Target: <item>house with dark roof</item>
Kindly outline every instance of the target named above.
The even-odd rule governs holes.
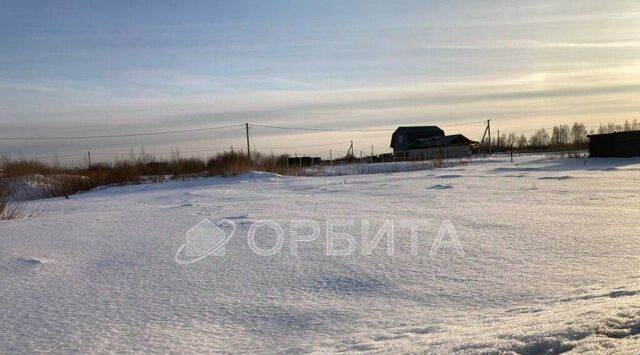
[[[390,146],[393,148],[394,154],[406,157],[410,159],[453,158],[468,157],[472,154],[472,148],[478,144],[478,142],[473,141],[461,134],[445,135],[444,131],[436,126],[408,126],[400,127],[393,133]]]

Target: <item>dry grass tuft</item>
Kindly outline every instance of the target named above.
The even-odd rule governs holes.
[[[264,154],[256,152],[251,155],[251,162],[248,156],[244,152],[228,151],[218,153],[207,161],[207,170],[210,175],[234,176],[244,172],[255,170],[283,174],[288,174],[287,161],[289,155]]]
[[[0,181],[0,220],[11,220],[26,217],[33,217],[42,214],[44,209],[40,206],[35,208],[29,208],[29,203],[25,201],[14,200],[11,198],[10,187],[6,180],[4,181]]]

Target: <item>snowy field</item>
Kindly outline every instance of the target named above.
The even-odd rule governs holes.
[[[404,353],[469,353],[514,351],[518,353],[605,352],[638,353],[640,344],[640,159],[553,160],[543,156],[516,157],[516,165],[501,157],[445,169],[384,174],[323,177],[287,177],[253,172],[233,178],[205,178],[188,181],[110,188],[61,199],[43,200],[46,213],[34,218],[0,222],[0,353],[187,352]],[[237,230],[226,246],[224,255],[212,255],[188,266],[176,263],[176,252],[185,242],[185,233],[205,217],[214,222],[225,217],[237,224]],[[256,255],[247,242],[247,233],[254,220],[273,219],[283,226],[286,239],[280,251],[272,256]],[[354,221],[340,230],[354,236],[357,250],[348,256],[327,256],[326,221]],[[395,222],[393,256],[389,255],[384,237],[369,256],[362,253],[361,223],[367,219],[375,233],[387,219]],[[290,220],[315,220],[321,228],[319,239],[298,244],[297,256],[291,253]],[[450,220],[464,251],[463,257],[452,247],[441,247],[434,256],[429,254],[443,220]],[[275,234],[264,229],[255,242],[265,249],[274,245]],[[422,223],[412,254],[409,223]]]

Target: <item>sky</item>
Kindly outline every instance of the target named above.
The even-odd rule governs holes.
[[[579,121],[591,126],[640,118],[640,2],[636,1],[155,1],[0,1],[0,137],[53,137],[142,133],[251,123],[265,125],[335,129],[382,130],[404,125],[442,125],[446,133],[461,133],[479,141],[485,128],[479,121],[492,119],[492,130],[530,134],[538,128]],[[90,149],[98,159],[109,160],[142,150],[159,155],[178,150],[186,155],[202,155],[233,146],[240,150],[246,143],[243,126],[221,130],[171,135],[88,140],[22,141],[0,141],[0,154],[48,159],[54,155],[80,161]],[[354,140],[355,151],[388,151],[390,131],[326,132],[282,130],[255,126],[250,129],[253,148],[267,152],[327,155],[330,148],[337,155],[346,153],[349,141]]]

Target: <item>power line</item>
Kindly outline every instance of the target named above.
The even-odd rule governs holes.
[[[53,154],[49,156],[45,156],[25,157],[18,157],[20,158],[37,160],[41,160],[56,159],[73,157],[80,156],[86,156],[86,154],[84,153],[78,153],[76,154],[71,154],[63,155]]]
[[[329,129],[321,128],[305,127],[283,126],[253,124],[251,126],[266,128],[277,129],[291,130],[310,131],[335,132],[387,132],[394,131],[398,128],[372,129]],[[438,127],[449,127],[467,125],[481,123],[486,121],[473,121],[471,122],[464,122],[455,124],[445,125],[438,125]]]
[[[531,129],[521,130],[504,130],[510,133],[522,133],[535,132],[539,131],[543,129],[547,131],[551,131],[558,126],[554,126],[556,127],[543,127]],[[588,125],[583,128],[588,129],[598,128],[601,126],[599,125]],[[570,128],[571,130],[571,126],[567,126]]]
[[[183,151],[179,150],[173,151],[165,151],[137,152],[133,151],[125,152],[91,152],[92,155],[103,156],[110,156],[115,157],[129,155],[140,156],[144,154],[155,155],[162,155],[171,154],[177,152],[181,154],[193,153],[210,152],[218,152],[226,150],[226,146],[225,148],[213,148],[197,150],[191,150]],[[80,153],[76,154],[69,154],[63,155],[53,154],[49,156],[26,156],[21,158],[27,159],[40,160],[58,159],[62,158],[79,157],[86,157],[86,153]]]
[[[235,124],[230,125],[179,130],[134,133],[126,134],[98,135],[74,136],[66,136],[48,137],[44,136],[36,137],[0,137],[0,140],[59,140],[92,139],[119,138],[130,137],[153,136],[186,133],[217,130],[247,126],[247,128],[253,126],[274,129],[296,130],[309,131],[334,132],[391,132],[397,128],[373,129],[329,129],[309,127],[284,126],[251,124]],[[310,145],[271,147],[262,148],[266,150],[293,149],[334,146],[336,145],[349,143],[351,141],[343,141],[333,143]],[[52,156],[30,157],[27,159],[52,159],[85,156],[82,152],[81,154],[53,155]],[[130,151],[128,152],[107,152],[103,153],[99,152],[94,152],[95,155],[110,156],[115,156],[137,154]],[[180,153],[195,153],[217,151],[222,151],[227,148],[211,148],[209,149],[183,151]],[[446,125],[440,125],[440,127],[448,127],[475,124],[485,122],[483,121],[472,121]],[[174,151],[168,152],[153,152],[144,152],[150,154],[164,155],[174,153]],[[249,137],[255,150],[257,149],[253,137]]]
[[[101,135],[75,136],[39,137],[0,137],[0,140],[62,140],[85,139],[97,139],[118,138],[165,135],[196,132],[216,130],[239,127],[245,126],[241,124],[230,125],[192,129],[177,130],[153,132],[148,132],[125,134]],[[389,132],[395,130],[395,128],[375,129],[331,129],[308,127],[278,126],[272,125],[249,124],[251,126],[274,129],[311,131],[334,132]],[[448,125],[441,125],[438,127],[448,127],[474,124],[484,122],[482,121],[474,121],[472,122],[466,122]]]
[[[293,127],[277,126],[267,125],[251,124],[251,126],[266,128],[277,129],[291,130],[312,131],[335,132],[387,132],[395,129],[325,129],[321,128],[301,127]]]
[[[176,130],[170,131],[152,132],[128,134],[116,135],[105,135],[83,136],[50,137],[0,137],[0,140],[59,140],[82,139],[91,139],[114,138],[133,137],[146,136],[150,136],[174,134],[194,132],[216,130],[244,126],[239,124],[234,125],[211,127],[194,129]]]
[[[349,143],[351,141],[340,141],[342,142],[329,143],[325,144],[311,145],[296,146],[280,147],[265,147],[261,149],[266,150],[288,149],[309,148],[332,146],[336,145]]]
[[[483,125],[486,121],[484,120],[480,120],[482,121],[476,121],[459,123],[455,124],[445,125],[436,125],[439,127],[448,127],[461,126],[466,125],[483,123]]]

